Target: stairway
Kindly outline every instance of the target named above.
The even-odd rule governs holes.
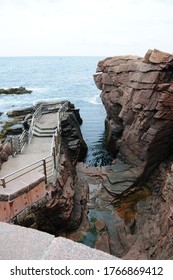
[[[52,137],[54,135],[56,127],[52,128],[42,128],[37,125],[36,124],[33,128],[33,135],[37,137]]]
[[[37,137],[52,137],[54,134],[57,127],[57,117],[56,113],[51,113],[47,114],[43,114],[39,119],[35,125],[32,130],[33,135]]]

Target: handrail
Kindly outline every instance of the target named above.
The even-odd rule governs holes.
[[[12,154],[14,156],[16,154],[21,153],[24,148],[24,147],[28,141],[28,131],[26,130],[24,130],[20,136],[21,137],[14,137],[16,136],[11,137]]]
[[[47,178],[50,176],[47,176],[46,172],[47,172],[46,164],[46,160],[56,156],[54,152],[55,148],[55,135],[57,132],[56,130],[52,138],[51,148],[50,155],[33,163],[26,166],[7,175],[2,178],[0,178],[0,186],[4,186],[2,187],[5,188],[7,183],[8,183],[32,171],[34,169],[29,169],[27,172],[26,170],[31,167],[38,163],[39,165],[42,161],[42,165],[37,166],[37,168],[43,165],[43,172],[45,176],[45,182],[47,182]],[[37,120],[38,120],[39,113],[40,113],[43,107],[43,106],[57,104],[55,103],[50,103],[48,104],[41,104],[37,109],[33,115],[31,126],[32,126],[36,123],[34,122],[36,118],[37,117],[38,117]],[[66,106],[69,102],[70,101],[65,101],[61,107],[59,108],[58,112],[61,113],[61,112]],[[24,137],[25,133],[23,132],[21,136],[20,135],[20,140],[21,142]],[[16,176],[12,178],[13,179],[7,181],[7,177],[8,178],[11,176],[15,175],[16,173]],[[59,142],[57,151],[60,153],[60,144]],[[61,121],[61,117],[59,117],[59,125]],[[59,159],[59,155],[57,153],[57,155]],[[20,175],[17,175],[17,173],[20,173]],[[58,120],[57,122],[57,127],[58,125]],[[30,134],[30,132],[28,133],[27,131],[27,134]],[[56,161],[54,158],[54,162]],[[21,172],[24,171],[23,173]],[[23,147],[22,148],[23,150]]]
[[[57,102],[48,102],[46,103],[42,102],[38,108],[36,110],[33,115],[29,131],[29,135],[28,139],[29,138],[28,142],[31,143],[32,137],[33,127],[34,129],[35,124],[41,116],[43,113],[43,108],[46,107],[57,104]],[[64,102],[59,109],[60,112],[61,110],[62,109],[67,105],[69,101],[61,101]]]
[[[14,175],[14,174],[24,170],[27,168],[28,168],[34,165],[35,164],[39,163],[43,160],[41,159],[39,160],[27,165],[27,166],[21,168],[17,170],[12,172],[5,176],[3,177],[8,177]],[[46,159],[50,157],[50,155],[44,158],[45,159]]]
[[[36,110],[33,115],[29,131],[29,138],[28,142],[30,143],[31,142],[33,129],[35,125],[35,122],[39,119],[40,116],[41,118],[42,112],[41,114],[42,107],[42,103]],[[36,118],[36,121],[35,120]]]
[[[45,176],[47,177],[44,171],[44,165],[46,164],[46,160],[51,158],[53,156],[51,155],[48,156],[44,158],[34,162],[26,166],[15,171],[10,173],[2,178],[0,178],[1,182],[0,181],[0,186],[4,186],[2,187],[5,188],[7,183],[8,183],[20,177],[29,173],[37,168],[38,168],[42,166],[43,166],[43,172]],[[38,164],[35,168],[34,165],[35,165]],[[13,176],[13,177],[11,180],[10,177],[11,177]],[[46,179],[48,178],[44,178]]]

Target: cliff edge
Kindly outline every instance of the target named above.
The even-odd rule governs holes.
[[[144,58],[132,56],[119,56],[108,58],[98,63],[97,74],[93,77],[98,88],[102,90],[101,95],[102,100],[107,112],[106,122],[106,141],[107,147],[114,156],[131,165],[136,172],[136,180],[133,185],[137,186],[139,189],[146,184],[151,187],[152,195],[145,201],[139,201],[136,205],[136,215],[129,229],[129,225],[124,225],[119,228],[119,241],[123,246],[123,250],[119,256],[125,259],[173,259],[173,243],[172,239],[173,219],[173,211],[172,207],[173,195],[173,152],[172,148],[173,126],[173,55],[161,51],[156,50],[148,50]]]
[[[102,91],[101,94],[102,101],[107,111],[106,126],[106,142],[108,150],[115,156],[120,154],[127,161],[138,167],[138,176],[143,179],[148,177],[154,169],[160,163],[172,152],[173,120],[173,55],[156,50],[149,50],[146,54],[144,58],[133,56],[117,56],[109,58],[99,62],[97,70],[98,74],[94,75],[94,79],[97,86]]]

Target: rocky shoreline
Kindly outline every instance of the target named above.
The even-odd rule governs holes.
[[[119,56],[108,58],[98,63],[97,73],[94,77],[96,85],[101,91],[101,99],[106,109],[107,115],[105,123],[106,141],[107,148],[115,158],[111,165],[99,167],[88,166],[82,163],[87,151],[87,147],[83,141],[79,126],[81,121],[78,112],[72,109],[62,123],[62,134],[63,140],[60,176],[55,189],[50,186],[50,192],[52,196],[47,204],[36,214],[35,218],[23,224],[23,225],[32,227],[32,221],[37,221],[37,229],[61,235],[112,254],[124,259],[173,259],[173,244],[172,240],[173,226],[173,212],[172,208],[173,198],[173,150],[172,146],[173,128],[173,55],[156,50],[149,50],[144,58],[132,56]]]

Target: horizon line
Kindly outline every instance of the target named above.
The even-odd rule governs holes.
[[[106,57],[106,55],[7,55],[1,56],[0,54],[0,58],[8,58],[23,57]]]

